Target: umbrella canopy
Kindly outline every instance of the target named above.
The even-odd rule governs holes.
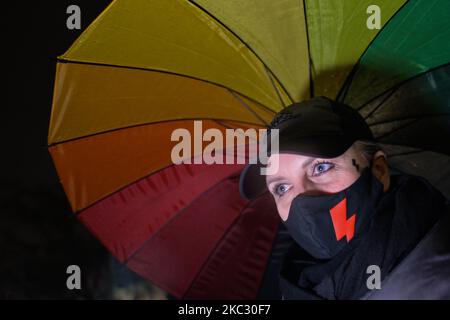
[[[382,30],[366,28],[367,10],[372,1],[224,0],[209,1],[200,0],[114,0],[58,60],[48,141],[49,149],[70,204],[78,217],[117,259],[142,276],[179,298],[255,298],[258,294],[267,264],[280,247],[275,241],[280,221],[269,193],[253,201],[242,200],[237,189],[242,164],[173,164],[170,153],[175,144],[170,135],[180,127],[195,135],[194,120],[202,120],[203,130],[216,129],[223,133],[228,128],[262,128],[286,105],[318,94],[339,99],[357,108],[366,119],[379,141],[387,145],[398,166],[407,171],[423,166],[422,175],[431,176],[430,162],[437,161],[444,165],[436,183],[446,190],[450,190],[442,177],[449,174],[449,118],[450,2],[443,0],[379,0]]]

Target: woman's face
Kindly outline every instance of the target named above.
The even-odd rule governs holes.
[[[292,200],[299,194],[328,194],[340,192],[348,187],[358,179],[363,168],[367,167],[370,164],[359,149],[352,145],[345,153],[338,157],[330,159],[315,158],[311,157],[293,154],[276,154],[271,156],[268,160],[268,166],[275,160],[279,160],[277,173],[266,176],[266,183],[268,188],[275,200],[279,214],[283,221],[287,220]]]

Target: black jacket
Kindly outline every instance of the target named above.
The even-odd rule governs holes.
[[[450,205],[448,201],[441,217],[417,244],[383,279],[381,283],[381,289],[372,289],[365,294],[359,299],[450,299]],[[290,250],[284,259],[279,276],[279,282],[282,299],[322,299],[310,291],[304,290],[297,285],[295,280],[299,271],[295,265],[297,261],[304,260],[305,253],[297,244],[293,244]]]

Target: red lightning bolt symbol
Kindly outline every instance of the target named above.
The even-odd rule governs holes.
[[[354,235],[355,221],[356,217],[354,213],[347,221],[347,213],[346,198],[345,198],[337,204],[337,205],[330,209],[330,212],[337,241],[341,240],[345,235],[348,243],[353,237]]]

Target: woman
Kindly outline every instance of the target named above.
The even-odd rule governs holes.
[[[390,170],[385,153],[376,143],[370,129],[361,116],[353,108],[322,97],[318,97],[301,103],[291,105],[275,116],[268,129],[279,129],[279,151],[270,155],[267,167],[276,162],[278,170],[270,175],[260,175],[261,164],[248,164],[241,175],[240,190],[245,199],[253,199],[268,190],[273,196],[280,218],[296,243],[285,257],[280,274],[280,287],[284,299],[419,299],[450,299],[450,230],[450,208],[447,199],[424,179],[416,176],[404,174],[393,174]]]

